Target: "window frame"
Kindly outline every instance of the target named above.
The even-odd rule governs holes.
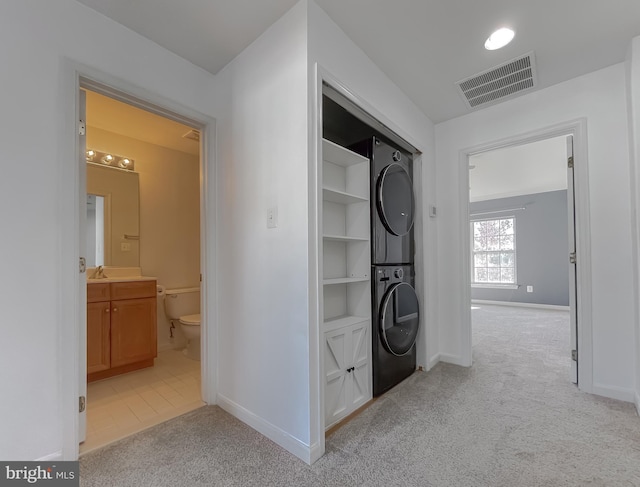
[[[520,287],[517,281],[518,274],[517,271],[517,257],[516,236],[517,232],[516,225],[516,215],[505,215],[505,216],[486,218],[470,218],[470,229],[471,277],[471,287],[477,288],[517,289]],[[486,254],[493,252],[501,252],[501,250],[495,251],[484,250],[478,251],[475,250],[474,228],[474,223],[494,221],[507,220],[509,219],[513,220],[513,249],[507,252],[513,252],[513,261],[514,283],[496,282],[476,282],[475,279],[475,258],[476,252],[482,252]],[[502,269],[501,264],[498,268]]]

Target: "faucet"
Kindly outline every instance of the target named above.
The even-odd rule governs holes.
[[[98,279],[105,278],[108,276],[104,275],[104,270],[102,265],[98,265],[95,269],[93,273],[90,277],[90,279]]]

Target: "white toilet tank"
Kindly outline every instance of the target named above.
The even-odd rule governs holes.
[[[181,316],[199,314],[200,312],[200,287],[192,287],[194,288],[167,289],[164,299],[164,307],[167,317],[172,320],[178,320]]]

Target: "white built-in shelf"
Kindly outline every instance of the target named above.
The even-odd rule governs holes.
[[[368,242],[370,237],[357,237],[351,236],[331,235],[326,234],[322,236],[324,239],[329,241],[346,242]]]
[[[323,198],[324,200],[346,205],[356,203],[364,203],[368,202],[368,198],[366,198],[353,194],[325,187],[323,189]]]
[[[323,160],[330,162],[334,164],[346,167],[360,163],[369,164],[369,159],[366,158],[356,153],[323,138]]]
[[[329,427],[342,419],[371,398],[371,367],[370,363],[371,329],[370,198],[369,159],[327,140],[322,141],[322,237],[319,243],[322,254],[322,328],[325,358],[325,427]]]
[[[324,325],[324,331],[330,331],[336,329],[353,325],[367,321],[371,319],[368,317],[348,315],[341,316],[325,320]]]
[[[361,282],[368,282],[370,279],[368,275],[364,277],[350,277],[332,278],[323,280],[323,285],[328,285],[345,284]]]

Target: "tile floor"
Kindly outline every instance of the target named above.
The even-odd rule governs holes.
[[[159,353],[153,367],[90,383],[87,388],[87,431],[86,440],[80,446],[80,455],[192,410],[204,405],[200,392],[201,377],[200,370],[200,362],[189,359],[179,350],[168,350]]]

